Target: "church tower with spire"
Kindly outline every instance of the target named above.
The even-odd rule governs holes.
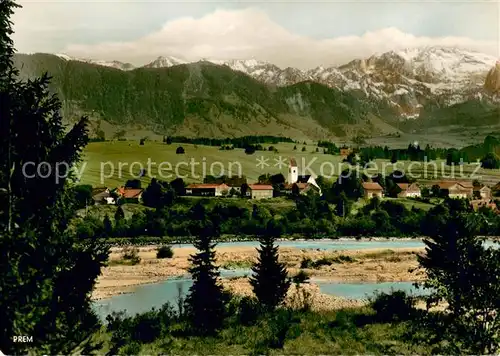
[[[298,180],[298,169],[297,164],[295,158],[290,158],[289,168],[288,177],[288,183],[291,184],[296,183]]]

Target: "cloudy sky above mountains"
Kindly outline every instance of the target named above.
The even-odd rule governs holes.
[[[406,1],[306,1],[199,1],[83,0],[17,0],[23,7],[14,14],[15,44],[19,52],[38,52],[65,53],[72,56],[108,60],[118,60],[142,65],[161,55],[172,55],[188,60],[197,60],[201,58],[226,59],[254,58],[272,62],[278,65],[303,68],[341,64],[355,58],[363,58],[379,52],[419,46],[458,46],[500,57],[499,38],[500,6],[498,1]]]

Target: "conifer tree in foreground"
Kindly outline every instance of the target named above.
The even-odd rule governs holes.
[[[214,235],[213,224],[206,220],[202,222],[203,226],[199,228],[198,236],[193,245],[198,249],[198,253],[190,257],[190,261],[192,265],[189,271],[193,279],[193,284],[190,289],[186,301],[185,311],[192,324],[194,331],[199,334],[214,334],[222,325],[225,313],[225,306],[227,302],[227,296],[219,282],[219,273],[218,268],[215,264],[215,243],[212,242],[212,236]]]
[[[484,239],[478,236],[483,226],[490,223],[481,214],[471,213],[468,203],[458,200],[448,200],[445,206],[436,206],[430,212],[430,220],[426,225],[428,238],[424,240],[427,254],[418,256],[420,266],[426,270],[427,278],[422,285],[432,291],[427,300],[430,305],[445,301],[447,328],[442,334],[450,341],[450,354],[497,354],[500,350],[500,249],[485,246]]]
[[[69,168],[78,163],[81,151],[88,141],[87,128],[87,119],[83,118],[68,131],[63,125],[60,114],[61,104],[48,90],[49,79],[47,75],[24,82],[18,80],[18,73],[13,64],[12,24],[9,19],[17,5],[11,0],[1,0],[0,6],[0,190],[3,194],[3,202],[0,206],[0,350],[6,354],[34,353],[67,354],[77,349],[79,353],[90,353],[84,345],[99,326],[98,319],[91,309],[90,295],[101,268],[107,259],[109,249],[94,240],[81,242],[68,229],[68,225],[75,212],[74,195],[70,190],[72,178]],[[14,343],[13,337],[21,335],[33,336],[33,343]],[[36,168],[40,168],[40,174],[36,174]]]
[[[122,207],[120,206],[119,205],[116,211],[114,216],[115,222],[116,223],[118,223],[124,220],[125,218],[125,213]]]
[[[257,250],[259,254],[258,261],[252,269],[254,274],[250,279],[250,283],[256,296],[263,307],[269,310],[273,310],[284,301],[290,285],[287,270],[284,264],[279,262],[279,257],[278,248],[275,244],[276,238],[281,235],[280,224],[273,219],[267,223],[266,233],[260,239],[260,246]]]

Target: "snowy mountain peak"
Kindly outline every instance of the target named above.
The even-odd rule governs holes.
[[[448,47],[418,47],[391,51],[375,54],[367,58],[356,59],[344,65],[336,67],[320,66],[306,71],[291,67],[281,68],[271,63],[255,59],[241,59],[225,60],[204,58],[200,60],[218,65],[223,65],[247,75],[260,82],[274,86],[285,86],[307,81],[315,82],[345,91],[355,91],[359,95],[378,101],[382,101],[399,112],[402,118],[418,118],[421,108],[431,102],[437,102],[441,105],[450,105],[481,96],[486,93],[498,93],[500,86],[500,62],[493,56],[458,48]],[[151,68],[169,67],[190,62],[171,56],[162,56],[144,67]],[[121,62],[88,61],[92,63],[123,69]],[[57,55],[67,60],[76,60],[66,55]]]
[[[131,70],[135,68],[132,64],[128,63],[124,63],[119,61],[114,60],[112,61],[97,60],[82,58],[77,58],[69,56],[65,54],[56,54],[58,57],[67,61],[76,61],[94,64],[96,65],[110,67],[117,69],[124,70],[124,71]]]
[[[413,79],[429,83],[454,83],[472,80],[479,82],[483,81],[486,73],[493,66],[496,61],[495,57],[481,53],[450,47],[419,47],[387,52],[373,55],[365,60],[355,60],[341,67],[342,71],[349,70],[355,70],[361,73],[393,73],[390,75],[403,75],[409,79]]]
[[[225,65],[229,67],[234,70],[238,70],[247,73],[247,72],[255,70],[264,66],[268,66],[270,65],[276,67],[276,66],[267,62],[254,59],[233,59],[229,60],[215,59],[211,59],[203,58],[202,61],[207,61],[219,65]]]
[[[150,63],[144,66],[144,67],[149,68],[156,68],[171,67],[177,65],[185,64],[189,62],[182,59],[176,57],[170,56],[159,56],[157,59]]]
[[[54,54],[58,57],[67,61],[74,60],[73,58],[65,54]]]

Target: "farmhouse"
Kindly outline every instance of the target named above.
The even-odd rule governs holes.
[[[370,199],[375,197],[382,198],[383,196],[383,189],[378,183],[374,182],[365,182],[361,184],[364,190],[364,195],[365,199]]]
[[[474,186],[473,189],[473,194],[475,199],[490,200],[492,195],[491,193],[491,189],[488,187],[484,185],[480,185],[478,186]]]
[[[410,198],[421,197],[421,190],[417,183],[397,183],[395,187],[396,196],[399,198],[406,198],[406,197]]]
[[[92,198],[94,202],[96,205],[115,204],[116,202],[109,189],[105,187],[101,187],[97,188],[92,189]]]
[[[191,184],[186,187],[186,195],[201,196],[222,196],[227,193],[223,193],[229,191],[230,187],[224,183],[218,184],[210,184],[204,183],[202,184]]]
[[[119,197],[119,199],[122,199],[128,202],[139,203],[142,201],[142,195],[144,190],[142,189],[133,189],[131,188],[119,187],[116,192]]]
[[[472,198],[473,194],[473,188],[472,184],[467,182],[451,181],[442,181],[438,183],[442,196],[447,196],[450,198],[464,199],[468,198]]]
[[[252,199],[261,199],[272,198],[273,196],[273,192],[274,190],[272,185],[262,184],[249,184],[248,187],[246,194],[248,196]]]

